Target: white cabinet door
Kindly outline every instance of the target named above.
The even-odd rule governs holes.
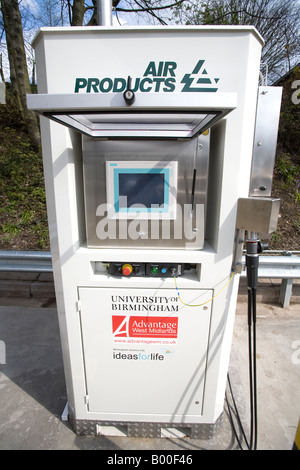
[[[201,415],[205,378],[211,309],[211,302],[198,307],[190,307],[181,303],[174,289],[146,289],[80,288],[82,337],[85,366],[87,392],[89,399],[88,409],[92,412],[119,414],[179,416]],[[182,289],[181,293],[183,302],[193,304],[202,304],[211,298],[212,290],[202,290]]]

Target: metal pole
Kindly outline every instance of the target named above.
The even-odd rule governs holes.
[[[112,26],[112,0],[97,0],[97,7],[98,25],[101,26]]]

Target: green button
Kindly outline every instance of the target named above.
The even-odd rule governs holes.
[[[156,266],[152,266],[151,269],[151,273],[153,274],[157,274],[158,270],[158,267]]]

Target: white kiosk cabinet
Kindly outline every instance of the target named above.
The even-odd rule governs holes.
[[[160,436],[161,428],[178,426],[191,429],[191,437],[210,437],[222,417],[224,397],[239,278],[232,273],[238,199],[249,195],[262,39],[253,27],[121,27],[42,28],[34,42],[37,66],[38,94],[28,96],[28,106],[40,113],[50,236],[68,399],[69,417],[76,432],[97,434],[106,425],[126,424],[129,436]],[[135,96],[133,103],[126,100],[126,91]]]

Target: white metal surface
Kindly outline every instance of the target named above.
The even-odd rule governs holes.
[[[143,137],[152,138],[191,138],[206,130],[214,123],[223,118],[237,106],[237,97],[235,93],[219,93],[217,96],[211,93],[199,93],[191,92],[184,95],[177,93],[160,93],[152,94],[138,93],[135,102],[131,107],[127,105],[121,93],[93,94],[84,93],[64,94],[47,94],[27,95],[27,102],[28,108],[78,131],[93,137],[139,138]]]
[[[99,419],[113,420],[121,416],[125,420],[132,420],[135,415],[139,415],[138,420],[159,421],[184,420],[189,423],[195,416],[202,414],[205,371],[207,363],[208,344],[211,304],[196,308],[190,308],[181,304],[173,289],[101,289],[79,288],[79,296],[81,303],[81,319],[84,349],[84,362],[89,400],[88,405],[88,412],[99,413]],[[185,290],[183,295],[186,302],[197,304],[209,300],[212,295],[212,290],[196,292],[192,290]],[[115,327],[112,320],[116,320]]]
[[[102,339],[111,354],[112,337],[104,339],[100,327],[108,328],[112,311],[108,311],[107,289],[160,292],[165,289],[176,294],[173,279],[114,278],[102,270],[93,269],[104,261],[129,262],[150,261],[193,263],[197,265],[196,272],[182,277],[178,282],[183,299],[197,298],[201,290],[212,291],[215,295],[229,279],[232,260],[238,197],[248,197],[256,109],[257,87],[262,40],[254,28],[250,27],[195,27],[132,28],[72,28],[42,29],[35,41],[39,94],[47,95],[74,95],[76,84],[81,86],[75,100],[110,100],[113,96],[113,86],[121,86],[130,74],[142,98],[157,104],[161,92],[165,98],[179,93],[182,107],[195,88],[199,102],[206,93],[202,89],[210,87],[211,102],[222,101],[223,94],[235,94],[238,98],[236,109],[213,126],[210,131],[211,140],[207,198],[205,242],[201,250],[186,250],[87,248],[86,243],[82,166],[82,135],[42,116],[41,123],[45,176],[52,255],[69,405],[77,419],[100,419],[101,409],[96,394],[101,391],[101,384],[93,381],[93,357],[97,360]],[[193,370],[199,381],[204,351],[206,349],[205,387],[196,401],[201,401],[202,413],[189,415],[190,421],[197,423],[214,423],[222,413],[239,277],[235,276],[230,284],[209,305],[210,318],[203,323],[191,307],[184,308],[182,338],[178,338],[177,359],[186,383],[186,389],[180,388],[182,399],[176,394],[165,408],[158,403],[160,413],[172,414],[171,421],[184,419],[185,409],[194,414],[197,405],[192,399],[193,394],[188,381],[188,376],[193,381]],[[114,382],[112,397],[120,387],[127,396],[123,406],[129,410],[119,408],[116,419],[121,419],[121,410],[132,421],[140,421],[146,416],[140,398],[138,411],[130,401],[135,389],[145,379],[135,361],[129,374],[131,381]],[[199,350],[196,358],[191,354],[188,335],[193,345],[199,339]],[[110,370],[101,364],[98,375],[108,377]],[[157,394],[154,369],[151,369],[151,386]],[[189,321],[190,315],[197,328],[190,331],[185,322]],[[89,380],[96,395],[90,397],[86,387]],[[76,310],[78,299],[82,300],[82,313]],[[102,306],[97,316],[94,305]],[[112,410],[113,402],[107,404],[107,410]],[[96,301],[92,307],[89,295]],[[87,366],[89,377],[87,381],[85,374]],[[86,341],[90,334],[91,347]],[[92,403],[92,411],[85,402]],[[147,413],[151,408],[145,403]],[[161,365],[155,361],[155,368]],[[173,389],[178,385],[173,381]]]
[[[187,94],[175,93],[163,93],[159,92],[151,95],[140,92],[136,101],[129,107],[125,102],[121,93],[80,93],[58,94],[37,94],[27,95],[28,104],[32,110],[39,112],[42,114],[60,112],[77,112],[77,113],[101,111],[113,113],[117,111],[133,114],[137,111],[146,111],[147,113],[155,111],[167,114],[171,112],[194,112],[203,110],[212,111],[229,111],[235,108],[237,104],[237,97],[235,93],[220,93],[217,95],[204,92],[199,93],[195,92],[190,92]]]

